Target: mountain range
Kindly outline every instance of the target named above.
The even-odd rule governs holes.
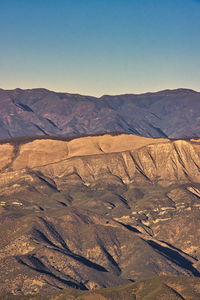
[[[85,300],[137,300],[175,300],[179,299],[192,300],[200,299],[200,215],[200,93],[187,89],[168,90],[138,95],[131,94],[115,96],[106,95],[99,98],[66,93],[58,93],[43,89],[21,90],[0,90],[0,259],[0,300],[18,299]]]
[[[99,98],[66,93],[58,93],[44,89],[35,89],[23,90],[19,89],[11,90],[6,90],[0,89],[0,102],[1,106],[0,115],[0,139],[22,136],[34,136],[38,135],[59,136],[73,136],[97,134],[116,131],[150,137],[184,138],[200,136],[200,121],[199,117],[200,107],[200,93],[189,89],[166,90],[154,93],[147,93],[138,95],[134,94],[128,94],[116,96],[111,96],[105,95]]]

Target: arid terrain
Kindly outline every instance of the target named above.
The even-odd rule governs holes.
[[[122,300],[156,300],[154,299],[163,300],[198,300],[200,297],[200,290],[199,286],[200,280],[199,278],[192,277],[170,276],[161,276],[143,280],[123,286],[120,286],[112,288],[107,288],[88,291],[83,291],[75,289],[65,289],[61,291],[57,292],[53,292],[48,294],[23,296],[5,295],[2,296],[1,300]]]
[[[200,251],[200,139],[177,140],[145,138],[128,134],[106,135],[83,137],[65,140],[64,138],[23,138],[1,141],[0,148],[0,192],[0,289],[3,299],[13,299],[7,294],[14,295],[14,299],[44,297],[51,295],[52,299],[184,299],[199,299]],[[75,288],[82,291],[69,290],[68,288]],[[167,293],[172,298],[164,298]],[[100,288],[99,292],[93,291]],[[39,294],[44,296],[33,296]],[[93,290],[88,292],[83,290]]]
[[[22,136],[30,136],[41,135],[60,136],[89,135],[115,131],[129,133],[144,136],[153,137],[183,138],[200,136],[199,114],[200,106],[200,93],[193,90],[187,89],[166,90],[154,93],[117,95],[113,96],[105,95],[99,98],[74,94],[53,92],[45,89],[32,89],[24,90],[20,89],[10,90],[6,90],[0,89],[0,102],[1,106],[0,115],[0,138],[8,138]]]
[[[0,0],[0,300],[200,300],[200,37],[200,0],[166,0],[59,0]]]

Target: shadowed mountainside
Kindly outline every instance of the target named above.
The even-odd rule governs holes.
[[[118,286],[153,276],[164,275],[200,277],[200,219],[199,215],[200,201],[200,139],[181,140],[155,139],[123,134],[113,136],[107,134],[100,136],[79,138],[68,141],[53,139],[40,139],[30,140],[17,139],[1,142],[0,147],[0,258],[0,293],[11,293],[15,295],[34,294],[39,292],[44,294],[69,287],[83,290]]]
[[[0,101],[1,105],[0,118],[0,138],[7,138],[19,136],[50,135],[65,136],[82,135],[80,134],[88,135],[100,133],[117,131],[150,137],[158,137],[181,138],[196,136],[200,136],[200,127],[199,123],[200,107],[200,93],[187,89],[167,90],[155,93],[149,93],[138,95],[130,94],[115,96],[109,96],[105,95],[100,98],[64,93],[58,93],[44,89],[23,90],[19,89],[11,90],[4,90],[0,89]]]
[[[64,290],[60,292],[37,296],[18,296],[4,295],[2,300],[65,300],[117,300],[121,299],[128,300],[190,300],[196,300],[200,299],[200,287],[199,289],[200,278],[177,277],[161,276],[150,279],[144,280],[134,283],[128,285],[111,288],[101,289],[93,291],[84,291],[68,289]]]

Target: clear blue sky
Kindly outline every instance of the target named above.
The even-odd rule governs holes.
[[[149,91],[154,91],[169,88],[185,87],[200,90],[200,0],[78,0],[0,0],[0,87],[12,89],[17,87],[24,88],[44,87],[53,90],[94,95],[99,96],[103,94],[138,93]]]

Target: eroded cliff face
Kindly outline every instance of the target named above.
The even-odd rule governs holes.
[[[121,135],[117,136],[104,135],[104,136],[79,138],[71,141],[65,141],[49,139],[45,140],[40,139],[25,143],[12,140],[0,145],[0,193],[0,264],[1,290],[17,294],[27,294],[68,287],[87,289],[120,285],[135,280],[158,275],[181,275],[200,276],[199,254],[200,217],[199,219],[200,199],[200,140],[176,140],[144,138],[131,135]]]
[[[154,139],[122,134],[118,136],[113,136],[107,135],[96,137],[92,137],[78,138],[68,142],[48,139],[42,140],[37,140],[23,144],[23,143],[16,145],[7,143],[0,145],[1,156],[0,167],[7,177],[12,176],[12,172],[18,172],[15,174],[26,174],[28,168],[35,172],[40,172],[44,175],[54,180],[59,184],[64,179],[74,176],[85,185],[90,185],[103,178],[108,176],[114,180],[120,180],[121,183],[128,184],[146,181],[151,183],[156,181],[162,185],[167,185],[171,182],[185,183],[189,180],[199,182],[200,150],[199,148],[200,140],[182,140]]]

